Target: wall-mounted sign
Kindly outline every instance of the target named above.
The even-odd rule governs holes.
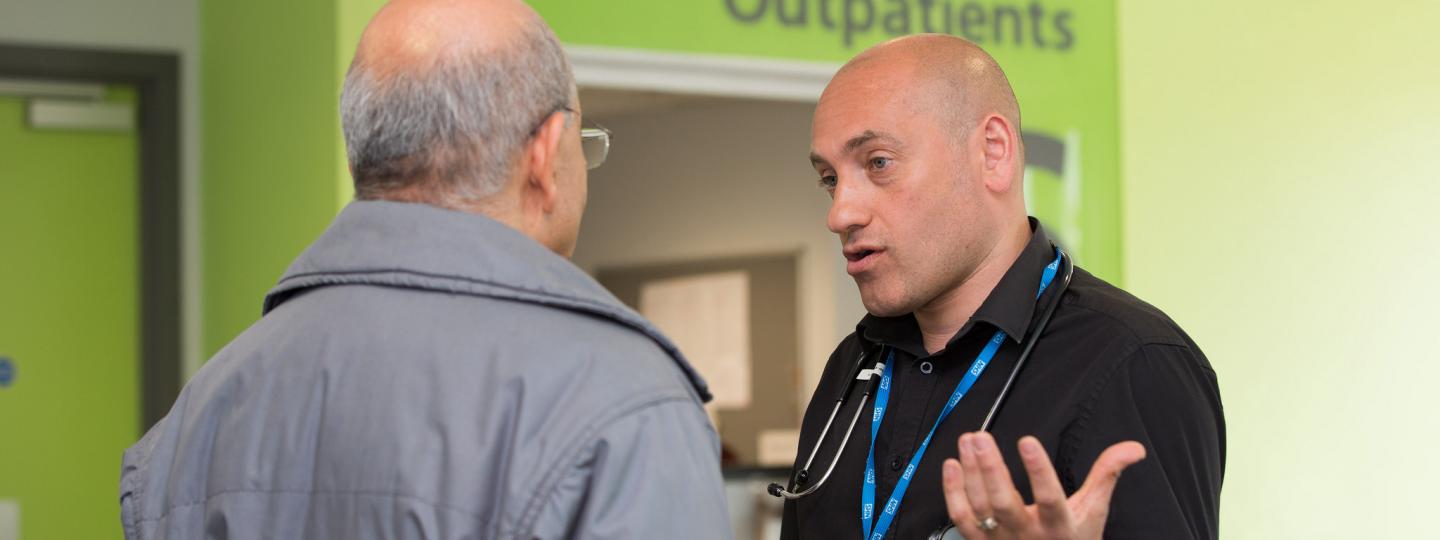
[[[891,37],[916,33],[943,33],[960,36],[978,44],[1007,45],[1067,51],[1075,45],[1074,11],[1066,5],[1049,6],[1042,2],[989,2],[936,0],[722,0],[733,21],[744,23],[757,23],[771,19],[786,27],[818,26],[837,35],[845,47],[852,47],[857,37],[879,32]]]
[[[20,509],[19,502],[13,499],[0,499],[0,540],[18,540],[20,537]]]

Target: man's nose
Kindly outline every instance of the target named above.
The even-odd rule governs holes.
[[[828,229],[834,233],[843,235],[845,233],[868,224],[869,215],[863,191],[858,189],[854,182],[847,182],[837,179],[835,188],[832,193],[832,203],[827,218]]]

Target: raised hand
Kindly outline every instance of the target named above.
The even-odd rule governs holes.
[[[1103,532],[1113,491],[1122,470],[1146,457],[1145,448],[1137,442],[1127,441],[1112,445],[1098,457],[1081,489],[1067,499],[1050,459],[1037,439],[1027,436],[1019,441],[1018,448],[1029,478],[1035,503],[1027,506],[1016,489],[994,439],[989,433],[966,433],[958,440],[960,460],[950,459],[943,464],[943,485],[949,517],[968,540],[1031,539],[1064,540],[1099,539]]]

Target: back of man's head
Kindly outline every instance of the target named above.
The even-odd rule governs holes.
[[[494,195],[510,180],[524,145],[547,115],[570,105],[576,90],[572,72],[559,41],[539,16],[518,0],[397,0],[384,7],[367,26],[344,82],[340,109],[348,157],[357,199],[385,199],[425,203],[457,209]]]

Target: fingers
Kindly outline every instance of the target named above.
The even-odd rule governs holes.
[[[1018,448],[1029,479],[1036,509],[1043,528],[1051,531],[1068,530],[1071,519],[1066,495],[1052,464],[1042,444],[1034,436],[1026,436],[1019,441]]]
[[[1018,492],[993,436],[984,432],[963,434],[958,441],[960,460],[948,460],[942,465],[943,485],[949,517],[966,538],[977,539],[1016,535],[1040,534],[1044,531],[1070,531],[1078,523],[1085,523],[1097,517],[1102,525],[1108,510],[1109,502],[1121,471],[1145,457],[1145,448],[1138,443],[1126,442],[1111,446],[1097,459],[1085,484],[1073,499],[1068,499],[1052,463],[1038,439],[1027,435],[1018,442],[1021,459],[1027,472],[1035,499],[1035,511],[1028,510]],[[980,521],[989,517],[996,518],[1001,528],[993,532],[979,530]],[[1070,503],[1077,499],[1079,507]]]
[[[966,433],[959,438],[960,460],[964,472],[963,479],[964,491],[974,513],[977,518],[982,520],[988,517],[994,517],[989,498],[985,476],[982,470],[980,459],[975,450],[976,435],[972,433]]]
[[[1011,475],[997,444],[990,433],[981,432],[972,435],[972,451],[976,454],[980,473],[983,478],[987,499],[994,517],[1002,524],[1007,524],[1013,528],[1019,527],[1028,520],[1023,499],[1015,488]],[[980,515],[982,519],[988,516]]]
[[[946,503],[948,515],[951,521],[961,532],[965,538],[976,539],[986,538],[976,526],[978,521],[965,494],[965,475],[960,462],[954,459],[946,459],[942,465],[942,485]]]
[[[1095,462],[1084,484],[1077,494],[1084,503],[1084,507],[1090,511],[1102,514],[1108,513],[1109,503],[1116,484],[1123,470],[1146,457],[1146,451],[1143,445],[1134,441],[1125,441],[1111,446],[1104,451]]]

